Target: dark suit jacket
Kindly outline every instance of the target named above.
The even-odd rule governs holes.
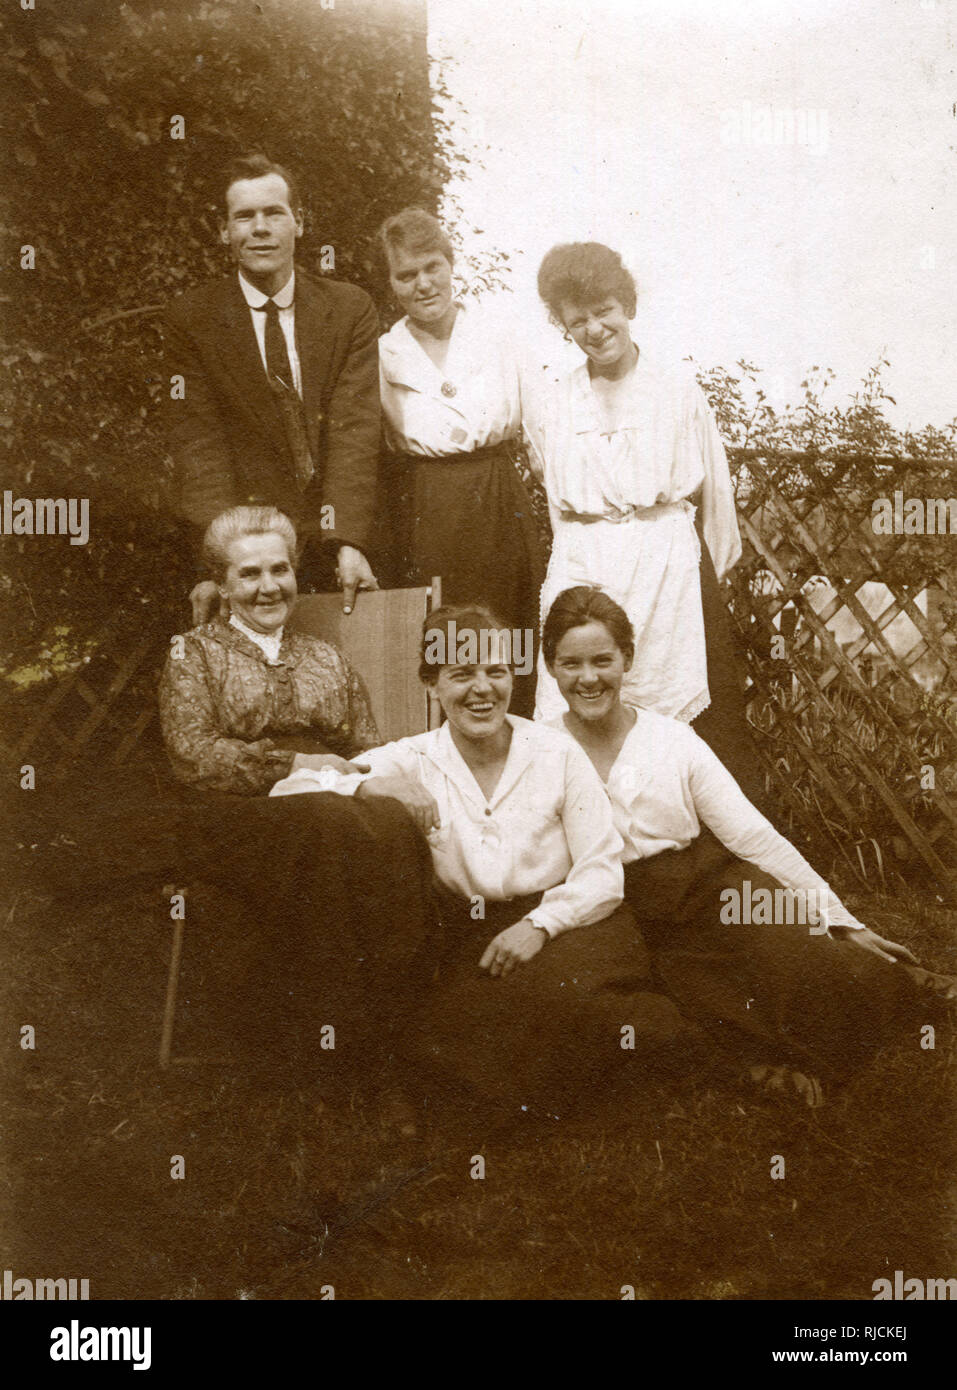
[[[175,300],[165,314],[166,380],[177,373],[185,378],[185,399],[167,399],[167,432],[176,472],[177,503],[180,514],[197,528],[204,528],[222,509],[248,502],[272,503],[291,516],[304,539],[312,537],[369,550],[373,534],[380,432],[377,338],[378,320],[371,298],[355,285],[313,277],[296,267],[295,330],[301,367],[307,435],[316,472],[305,492],[299,489],[278,406],[267,381],[249,310],[235,275],[200,286]],[[334,507],[335,529],[319,529],[323,503]]]

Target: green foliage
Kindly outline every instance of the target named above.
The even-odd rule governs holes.
[[[71,547],[64,538],[3,538],[3,620],[19,665],[39,657],[57,623],[83,637],[124,607],[137,625],[149,611],[180,603],[189,586],[188,560],[168,520],[169,467],[158,416],[160,357],[159,309],[175,295],[227,268],[226,252],[216,238],[219,170],[235,155],[257,147],[298,173],[307,218],[299,261],[318,274],[323,247],[334,247],[336,277],[363,285],[385,309],[386,283],[377,263],[372,234],[383,217],[412,201],[433,210],[456,161],[433,130],[423,0],[353,0],[327,10],[315,0],[228,0],[111,6],[75,1],[6,14],[0,33],[0,78],[7,96],[7,184],[19,190],[4,255],[6,331],[0,352],[8,389],[0,415],[4,486],[16,496],[90,497],[90,544]],[[20,246],[36,246],[36,269],[20,270]],[[170,138],[174,116],[185,118],[185,140]]]
[[[771,497],[769,485],[796,507],[810,529],[826,522],[827,544],[835,548],[851,531],[865,528],[877,562],[893,557],[894,577],[920,591],[936,572],[953,573],[953,540],[950,536],[886,537],[875,535],[870,525],[872,501],[900,490],[912,497],[949,497],[957,494],[957,417],[944,429],[928,426],[919,431],[896,429],[886,417],[883,403],[897,404],[883,389],[882,372],[890,363],[881,359],[846,403],[826,399],[834,379],[832,371],[814,366],[801,386],[803,399],[778,411],[768,401],[760,383],[760,369],[747,361],[737,362],[737,374],[718,367],[698,374],[712,406],[730,456],[739,507],[765,507],[767,515],[787,532],[790,523]],[[840,556],[845,568],[859,562],[851,549]],[[760,469],[749,468],[748,459],[757,457]],[[796,554],[786,548],[784,555],[792,563]],[[802,578],[814,573],[813,563]]]

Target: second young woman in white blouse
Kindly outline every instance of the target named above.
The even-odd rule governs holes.
[[[632,629],[624,610],[597,587],[575,586],[558,595],[544,622],[543,652],[568,708],[553,723],[586,752],[605,783],[624,846],[625,894],[653,956],[655,985],[676,1002],[683,1014],[753,1064],[756,1081],[792,1082],[810,1104],[820,1103],[820,1075],[838,1078],[870,1055],[906,1021],[917,1028],[918,986],[954,998],[955,982],[920,969],[908,949],[884,939],[858,922],[791,844],[758,812],[704,741],[679,721],[623,703],[619,697],[635,651]]]

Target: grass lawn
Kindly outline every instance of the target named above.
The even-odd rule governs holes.
[[[920,1048],[919,1029],[818,1111],[753,1093],[706,1053],[674,1057],[653,1067],[624,1051],[614,1081],[573,1114],[496,1133],[439,1115],[418,1141],[403,1141],[381,1128],[375,1106],[336,1079],[334,1053],[319,1054],[309,1072],[291,1067],[280,1048],[238,1052],[233,1064],[157,1069],[155,1058],[170,937],[168,900],[141,895],[68,909],[27,888],[10,894],[2,919],[0,1002],[8,1041],[0,1053],[3,1238],[0,1265],[23,1277],[89,1277],[92,1298],[233,1299],[319,1298],[330,1285],[339,1299],[617,1299],[626,1284],[642,1299],[871,1298],[873,1281],[897,1269],[927,1279],[955,1274],[953,1028],[941,1023],[933,1051]],[[235,1046],[237,1022],[228,959],[214,959],[224,909],[243,928],[240,906],[207,904],[190,925],[176,1052],[211,1057]],[[937,970],[957,971],[957,913],[935,905],[849,896],[849,906],[878,931],[907,943]],[[24,1023],[36,1029],[35,1050],[18,1045]],[[185,1159],[184,1179],[171,1179],[171,1156]],[[485,1179],[470,1176],[475,1153],[485,1158]],[[775,1154],[785,1159],[784,1179],[770,1177]]]

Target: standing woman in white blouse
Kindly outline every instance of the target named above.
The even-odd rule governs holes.
[[[623,606],[635,630],[635,660],[624,682],[628,701],[687,723],[691,722],[753,795],[760,795],[757,754],[747,728],[726,608],[716,584],[740,558],[741,546],[728,463],[711,411],[689,367],[662,368],[632,341],[631,321],[636,313],[636,283],[616,252],[596,242],[555,246],[545,257],[538,273],[538,290],[554,320],[587,357],[577,369],[528,394],[524,424],[545,485],[555,539],[540,602],[542,618],[559,592],[574,584],[596,584]],[[551,719],[564,708],[557,686],[540,661],[535,717]]]
[[[796,849],[759,813],[709,747],[686,724],[622,701],[634,653],[634,635],[625,611],[597,587],[577,586],[558,595],[545,620],[542,649],[567,708],[552,722],[586,752],[605,784],[624,849],[625,894],[653,956],[655,982],[689,1020],[704,1027],[736,1055],[750,1058],[754,1080],[779,1087],[789,1084],[813,1106],[823,1098],[819,1075],[842,1077],[903,1026],[917,1027],[927,1009],[919,988],[951,999],[957,996],[957,982],[922,970],[906,948],[884,939],[855,919]]]
[[[437,219],[419,208],[407,208],[381,225],[379,236],[388,267],[391,287],[404,316],[380,339],[380,388],[389,458],[386,465],[402,583],[425,584],[440,574],[444,602],[486,603],[508,627],[527,630],[538,640],[538,598],[544,567],[530,499],[516,467],[516,446],[521,434],[521,402],[516,335],[500,306],[454,300],[452,289],[453,247]],[[516,710],[532,714],[532,676],[516,684]]]
[[[621,843],[604,790],[585,754],[561,732],[508,713],[513,681],[507,637],[496,618],[483,608],[446,606],[426,619],[419,674],[435,691],[447,720],[440,728],[362,753],[372,773],[342,777],[333,771],[295,773],[272,791],[276,795],[321,788],[368,798],[396,798],[406,805],[428,836],[437,881],[436,908],[440,932],[435,986],[423,994],[421,1018],[402,1049],[406,1059],[475,1100],[513,1112],[568,1104],[598,1073],[622,1063],[621,1027],[634,1027],[638,1050],[655,1047],[684,1030],[676,1008],[668,999],[647,992],[647,953],[622,902]]]

